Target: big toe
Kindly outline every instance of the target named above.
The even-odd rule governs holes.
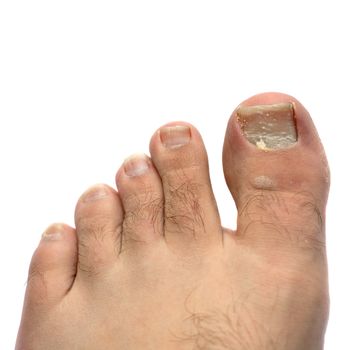
[[[266,93],[254,96],[242,103],[233,113],[228,123],[223,152],[223,164],[226,181],[238,207],[238,222],[236,239],[242,239],[269,250],[274,246],[287,247],[286,242],[293,242],[292,246],[308,248],[324,248],[324,215],[329,186],[329,170],[324,150],[310,115],[298,100],[288,95],[277,93]]]

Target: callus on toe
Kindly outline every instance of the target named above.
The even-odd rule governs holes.
[[[236,113],[237,120],[246,139],[260,149],[265,150],[270,150],[287,148],[293,145],[297,142],[297,132],[294,114],[293,103],[277,103],[279,104],[247,106],[240,106]]]

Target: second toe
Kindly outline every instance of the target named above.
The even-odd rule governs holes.
[[[222,233],[219,215],[210,180],[207,154],[200,134],[192,125],[182,122],[174,122],[161,127],[153,136],[150,143],[150,151],[153,162],[161,178],[164,196],[164,234],[167,244],[184,252],[188,251],[193,252],[193,248],[205,248],[214,243],[220,243],[222,239]]]

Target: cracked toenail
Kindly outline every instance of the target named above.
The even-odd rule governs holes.
[[[279,104],[246,106],[241,106],[237,111],[237,119],[244,135],[250,143],[263,150],[276,149],[282,149],[291,146],[297,142],[297,132],[295,123],[293,103],[280,103]]]
[[[96,201],[108,196],[109,192],[107,191],[105,187],[101,186],[102,187],[96,187],[87,191],[84,195],[83,197],[83,201],[85,202],[89,202]]]
[[[150,164],[147,156],[143,154],[135,154],[125,159],[124,164],[124,168],[126,175],[130,176],[131,177],[138,176],[142,175],[148,171]]]
[[[174,126],[164,127],[160,129],[160,137],[163,144],[165,146],[169,148],[176,148],[180,147],[189,143],[191,138],[191,132],[189,126],[179,125],[178,126]]]
[[[41,239],[44,241],[54,241],[61,240],[62,236],[62,233],[58,231],[47,231],[43,233]]]

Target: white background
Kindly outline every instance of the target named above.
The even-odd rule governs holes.
[[[148,152],[148,141],[154,130],[162,124],[172,120],[186,120],[196,125],[201,132],[208,148],[213,183],[224,226],[235,227],[235,208],[224,182],[221,161],[221,149],[227,120],[235,106],[250,95],[265,91],[282,91],[296,96],[311,112],[326,149],[332,170],[332,187],[329,201],[327,226],[331,297],[331,314],[326,340],[326,350],[350,349],[349,324],[350,266],[349,255],[350,231],[346,224],[349,205],[349,104],[350,59],[349,48],[350,23],[347,1],[251,1],[190,1],[77,1],[73,0],[47,1],[0,1],[0,269],[1,277],[0,300],[0,350],[13,348],[20,317],[28,265],[41,234],[50,222],[63,221],[72,225],[75,203],[82,191],[98,181],[114,185],[114,174],[125,157],[134,152]]]

